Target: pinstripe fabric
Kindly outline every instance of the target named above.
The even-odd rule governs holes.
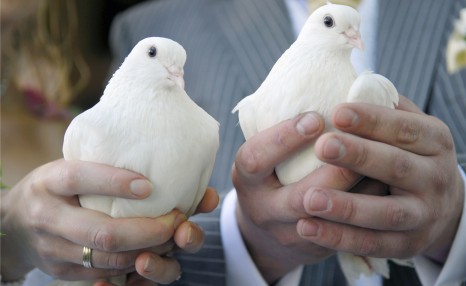
[[[320,285],[325,286],[339,286],[346,285],[346,281],[336,257],[337,256],[332,256],[318,264],[312,265],[306,265],[304,268],[303,273],[301,277],[300,286]]]
[[[240,99],[256,90],[282,52],[291,44],[293,35],[287,12],[282,0],[158,0],[141,4],[117,17],[112,28],[111,40],[117,67],[139,39],[151,36],[163,36],[172,38],[184,46],[188,55],[185,71],[186,90],[193,99],[220,122],[221,145],[210,184],[222,192],[231,189],[230,169],[235,153],[244,140],[235,116],[230,114],[231,109]],[[451,28],[452,15],[465,0],[380,0],[380,14],[377,56],[378,72],[390,78],[401,91],[424,109],[446,121],[454,135],[462,167],[466,159],[465,150],[465,82],[464,72],[453,77],[445,73],[444,62],[445,31]],[[225,270],[219,228],[219,208],[214,213],[192,217],[206,230],[206,245],[197,255],[178,255],[182,266],[183,276],[175,285],[224,285]],[[344,285],[343,276],[335,258],[330,258],[318,265],[306,266],[300,285]],[[399,279],[384,283],[387,285],[414,285],[418,282],[415,274],[393,265],[392,271]],[[411,45],[407,39],[414,39],[418,46]]]
[[[217,208],[213,213],[197,215],[190,219],[202,226],[205,233],[206,240],[203,247],[196,255],[184,254],[177,255],[177,258],[180,262],[182,273],[181,279],[171,284],[174,285],[188,285],[192,286],[209,285],[218,285],[220,286],[225,284],[225,267],[222,244],[221,242],[219,222],[221,208]]]
[[[446,67],[446,44],[439,50],[439,65],[435,77],[431,96],[427,106],[428,113],[437,117],[447,124],[454,135],[454,140],[459,163],[465,171],[466,169],[466,69],[452,75],[448,74]],[[454,3],[451,14],[455,18],[459,18],[459,10],[466,7],[466,0],[461,0]],[[450,21],[443,36],[442,42],[446,43],[453,27]]]
[[[453,27],[453,19],[458,18],[460,9],[466,7],[465,0],[447,0],[443,1],[429,0],[379,0],[379,23],[377,55],[377,62],[378,72],[385,75],[392,80],[400,92],[412,100],[426,112],[439,118],[448,125],[453,135],[460,165],[466,169],[466,70],[450,76],[446,71],[445,56],[446,44]],[[416,46],[410,42],[414,37]]]
[[[378,72],[386,76],[393,81],[400,92],[407,96],[419,106],[425,108],[428,94],[431,88],[431,82],[438,61],[439,51],[441,44],[442,33],[451,17],[450,12],[454,0],[437,1],[433,0],[379,0],[379,30],[377,36],[377,62]]]

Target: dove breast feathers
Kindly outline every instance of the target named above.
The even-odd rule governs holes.
[[[363,46],[358,44],[359,28],[359,15],[357,11],[347,6],[328,4],[318,9],[309,17],[295,42],[286,50],[273,67],[267,77],[256,91],[239,102],[232,112],[238,111],[239,121],[246,140],[261,131],[304,112],[313,111],[323,115],[325,122],[325,128],[324,132],[335,131],[331,123],[331,112],[336,105],[346,102],[362,102],[376,104],[392,108],[398,103],[398,94],[396,89],[390,81],[384,77],[370,72],[365,72],[358,76],[351,62],[351,52],[354,46]],[[282,184],[287,185],[298,181],[323,164],[314,153],[313,144],[298,152],[276,167],[277,176]],[[323,21],[330,16],[331,21]]]
[[[63,149],[64,159],[69,160],[80,160],[106,164],[131,170],[147,177],[153,185],[153,191],[149,197],[143,200],[130,200],[121,198],[90,195],[80,196],[81,206],[104,212],[114,217],[154,217],[162,215],[176,208],[188,215],[192,214],[202,198],[211,175],[219,142],[219,123],[192,101],[182,88],[174,84],[146,83],[147,78],[134,77],[125,73],[127,68],[138,71],[137,67],[128,65],[127,59],[135,58],[136,63],[142,61],[132,54],[138,49],[138,44],[109,82],[100,101],[93,107],[79,115],[72,121],[65,134]],[[163,45],[159,52],[163,57]],[[165,75],[158,80],[166,81]],[[136,88],[128,88],[128,83]],[[136,80],[143,81],[138,85]],[[183,48],[177,44],[176,48]],[[160,66],[158,72],[162,73]],[[141,69],[146,69],[149,64]]]

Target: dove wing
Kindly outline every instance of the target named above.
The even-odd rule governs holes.
[[[255,114],[254,103],[255,98],[253,94],[242,99],[235,107],[232,112],[234,113],[238,111],[239,123],[243,132],[245,139],[247,140],[258,132]]]
[[[112,145],[107,135],[103,133],[109,128],[106,128],[101,125],[105,122],[95,120],[95,110],[91,109],[77,116],[71,123],[66,132],[64,137],[63,150],[64,160],[77,160],[95,162],[100,163],[111,164],[105,156],[105,154],[112,153],[109,149]],[[98,210],[110,214],[113,202],[113,198],[108,196],[86,195],[80,195],[80,201],[82,206],[88,208]]]
[[[399,96],[397,90],[391,81],[381,75],[368,71],[366,71],[357,77],[350,89],[348,95],[348,102],[361,102],[379,105],[391,108],[393,108],[397,105],[399,100]]]

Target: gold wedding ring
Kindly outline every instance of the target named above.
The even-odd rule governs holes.
[[[82,263],[84,267],[89,269],[92,268],[93,268],[92,261],[92,249],[86,246],[84,246],[83,249],[83,259]]]

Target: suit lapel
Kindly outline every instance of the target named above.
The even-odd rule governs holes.
[[[439,60],[439,51],[442,45],[442,33],[449,23],[454,0],[439,1],[435,0],[379,0],[379,17],[376,54],[377,71],[392,80],[397,87],[400,93],[408,97],[424,110],[431,87],[432,80],[435,75],[435,67]],[[419,43],[416,48],[409,44],[415,38],[414,42]]]
[[[219,17],[218,22],[223,32],[235,54],[238,63],[242,72],[248,75],[246,81],[247,94],[254,92],[259,86],[265,78],[276,61],[286,49],[290,46],[293,41],[293,34],[288,13],[283,0],[229,0],[222,2],[225,4],[216,6],[218,10],[215,14]]]

